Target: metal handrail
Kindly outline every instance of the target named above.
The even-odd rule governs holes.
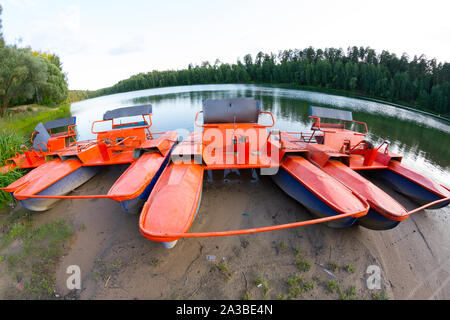
[[[94,131],[94,125],[97,123],[111,121],[112,127],[112,129],[116,129],[114,128],[118,127],[117,125],[115,126],[113,120],[114,122],[114,119],[108,119],[104,120],[98,120],[93,122],[91,128],[91,133],[94,134],[99,134],[107,132],[112,130],[98,131]],[[142,115],[143,118],[145,123],[147,123],[147,125],[139,127],[142,128],[150,128],[152,125],[151,114],[146,114],[146,115]],[[131,123],[126,123],[119,125],[120,128],[121,125],[125,125],[134,124],[138,122],[129,122]],[[149,116],[149,122],[146,121],[145,117],[147,115]]]

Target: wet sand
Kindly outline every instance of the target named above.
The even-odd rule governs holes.
[[[37,220],[41,223],[65,217],[77,232],[67,253],[61,260],[56,272],[57,294],[61,297],[87,299],[241,299],[247,290],[252,299],[264,299],[263,288],[255,286],[255,279],[262,278],[268,282],[267,299],[276,299],[289,296],[287,278],[300,274],[307,281],[315,283],[315,288],[301,295],[298,299],[339,299],[339,294],[327,291],[325,283],[331,280],[337,281],[343,289],[355,286],[357,299],[371,299],[371,294],[384,290],[391,299],[450,299],[450,208],[420,212],[390,231],[373,231],[356,226],[346,229],[332,229],[324,225],[319,225],[241,236],[191,239],[181,239],[173,249],[167,250],[161,244],[145,239],[138,231],[138,216],[123,213],[119,203],[105,199],[87,200],[62,200],[51,210],[36,215]],[[285,194],[266,176],[259,177],[251,172],[230,172],[219,171],[206,175],[201,206],[191,232],[227,230],[286,223],[313,218],[309,212],[297,202]],[[75,191],[80,194],[104,194],[124,169],[112,166]],[[66,286],[68,265],[79,265],[82,275],[82,289],[70,292]],[[371,264],[381,268],[381,290],[368,290],[366,281],[369,276],[366,271]],[[418,206],[392,191],[388,191],[409,210]],[[311,269],[307,272],[301,272],[296,265],[297,258],[310,261]],[[226,264],[230,278],[213,267],[220,261]],[[355,267],[355,273],[346,272],[342,267],[350,264]],[[325,270],[330,262],[340,267],[336,271]],[[215,261],[207,261],[206,255],[215,256]],[[315,281],[318,276],[323,283]]]

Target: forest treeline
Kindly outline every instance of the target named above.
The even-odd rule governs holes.
[[[58,104],[66,100],[68,93],[68,89],[67,78],[62,69],[62,64],[59,57],[54,54],[44,52],[34,51],[30,48],[20,48],[15,45],[10,45],[6,44],[3,37],[1,19],[2,8],[0,5],[0,116],[4,115],[8,106],[37,103],[44,105],[53,106]]]
[[[232,83],[248,83],[285,84],[330,89],[343,90],[352,93],[399,103],[407,104],[416,108],[429,110],[442,114],[450,114],[450,63],[439,63],[434,59],[428,59],[423,55],[411,59],[406,53],[399,57],[385,50],[380,53],[369,47],[360,47],[352,46],[346,50],[333,48],[317,49],[310,47],[303,50],[298,49],[281,51],[277,54],[260,52],[254,57],[248,54],[234,64],[222,63],[218,60],[213,64],[205,61],[199,65],[189,65],[187,69],[162,71],[155,71],[137,74],[110,87],[101,89],[90,93],[89,97],[93,97],[129,91],[160,87],[199,84]]]

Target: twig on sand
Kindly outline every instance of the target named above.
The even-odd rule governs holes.
[[[106,281],[105,286],[104,284],[105,289],[108,285],[109,281],[111,277],[111,274]]]
[[[337,277],[332,273],[332,272],[325,268],[322,264],[316,263],[315,264],[323,268],[324,271],[331,276],[335,278]]]

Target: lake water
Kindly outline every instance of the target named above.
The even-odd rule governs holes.
[[[262,110],[273,112],[276,122],[274,128],[285,131],[308,132],[313,120],[308,118],[310,105],[329,106],[352,111],[354,120],[366,122],[369,130],[368,139],[378,146],[384,139],[391,141],[390,150],[403,156],[403,163],[415,170],[430,177],[446,186],[450,186],[450,123],[430,116],[381,103],[315,92],[277,88],[268,86],[246,85],[198,85],[192,86],[169,87],[136,91],[105,96],[73,103],[70,111],[77,119],[79,138],[83,140],[95,138],[91,131],[92,121],[101,120],[105,111],[121,107],[152,103],[153,109],[151,131],[156,132],[171,130],[176,130],[184,137],[188,132],[199,129],[194,126],[195,114],[202,109],[202,100],[214,98],[251,97],[262,101]],[[259,122],[270,124],[270,119],[262,116]]]

